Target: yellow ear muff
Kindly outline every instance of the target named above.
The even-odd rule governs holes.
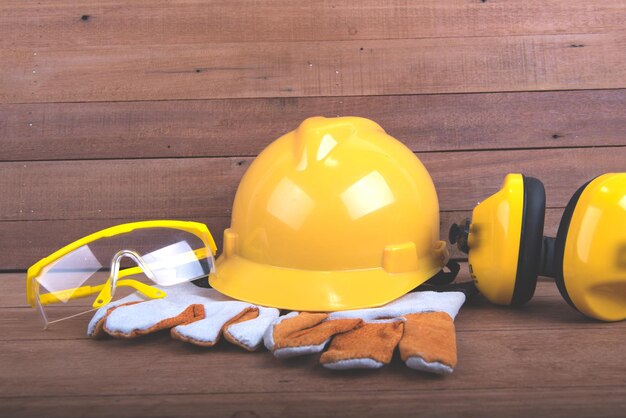
[[[460,241],[462,250],[468,249],[470,271],[478,289],[493,303],[505,305],[520,305],[526,303],[534,293],[540,260],[545,207],[545,191],[542,183],[536,179],[518,174],[508,174],[505,179],[501,189],[474,208],[469,228],[454,225],[450,232],[451,242]]]
[[[542,237],[545,208],[545,191],[541,181],[518,174],[508,174],[499,191],[474,208],[472,219],[450,228],[450,242],[468,254],[470,272],[479,290],[493,303],[505,305],[523,305],[533,296],[538,275],[553,277],[561,294],[570,305],[587,316],[605,321],[616,321],[626,319],[626,173],[610,173],[599,176],[579,188],[569,201],[561,220],[556,238]]]
[[[573,307],[587,316],[604,321],[626,320],[626,173],[610,173],[599,176],[579,188],[570,200],[563,214],[554,245],[554,277],[559,290],[566,301]]]

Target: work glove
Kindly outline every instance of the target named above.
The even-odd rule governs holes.
[[[384,306],[377,308],[326,313],[291,312],[276,319],[267,330],[264,339],[265,345],[278,359],[322,352],[320,363],[326,368],[340,370],[344,369],[379,368],[391,361],[395,348],[399,348],[400,357],[409,368],[437,374],[451,374],[457,363],[455,328],[453,321],[467,297],[463,291],[416,291],[408,294]]]
[[[111,303],[99,309],[89,323],[87,334],[95,339],[107,334],[119,338],[132,338],[162,330],[169,329],[173,338],[197,345],[210,347],[216,344],[222,335],[226,340],[247,350],[252,351],[261,347],[264,333],[271,323],[279,317],[279,310],[272,308],[267,308],[244,302],[234,300],[214,290],[196,286],[192,283],[188,282],[168,287],[155,286],[167,293],[163,299],[145,300],[138,292]]]

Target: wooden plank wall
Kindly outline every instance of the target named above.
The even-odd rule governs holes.
[[[227,223],[237,183],[256,154],[266,145],[308,116],[358,115],[372,118],[416,152],[431,172],[440,197],[443,237],[452,221],[468,215],[474,204],[497,190],[506,172],[518,171],[544,180],[548,195],[547,233],[555,233],[563,206],[578,187],[597,173],[626,170],[626,0],[587,1],[577,0],[458,0],[270,1],[60,0],[3,0],[0,11],[0,270],[22,269],[67,242],[100,228],[125,221],[152,218],[192,219],[207,222],[219,241]]]

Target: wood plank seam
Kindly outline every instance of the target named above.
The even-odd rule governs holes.
[[[57,159],[38,159],[34,160],[22,159],[0,160],[0,164],[5,163],[34,163],[57,162],[103,161],[122,161],[145,160],[149,158],[143,157],[96,157],[92,158],[79,158]],[[565,146],[557,146],[551,147],[548,149],[559,150],[565,149],[572,150],[615,148],[619,149],[626,147],[626,137],[624,144]],[[173,156],[149,157],[150,160],[181,160],[204,159],[210,159],[231,158],[231,156],[193,155],[187,156]],[[483,153],[496,152],[500,152],[504,150],[511,151],[527,151],[547,149],[548,148],[536,146],[536,147],[486,148],[478,150]],[[426,154],[457,153],[464,153],[478,151],[474,148],[461,148],[452,150],[429,150],[421,151],[414,153],[418,156]],[[255,159],[259,154],[241,154],[233,157],[240,157],[246,159]]]

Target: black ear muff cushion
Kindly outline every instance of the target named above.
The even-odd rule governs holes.
[[[568,294],[563,275],[563,262],[565,245],[570,224],[575,208],[581,195],[585,189],[593,180],[592,179],[577,190],[569,201],[565,209],[560,222],[555,242],[554,256],[555,276],[555,282],[562,296],[573,308],[577,309]]]
[[[540,264],[546,202],[545,189],[541,181],[531,177],[524,177],[524,203],[522,215],[522,222],[520,244],[517,271],[515,285],[511,305],[516,306],[523,305],[531,299],[535,291]]]

